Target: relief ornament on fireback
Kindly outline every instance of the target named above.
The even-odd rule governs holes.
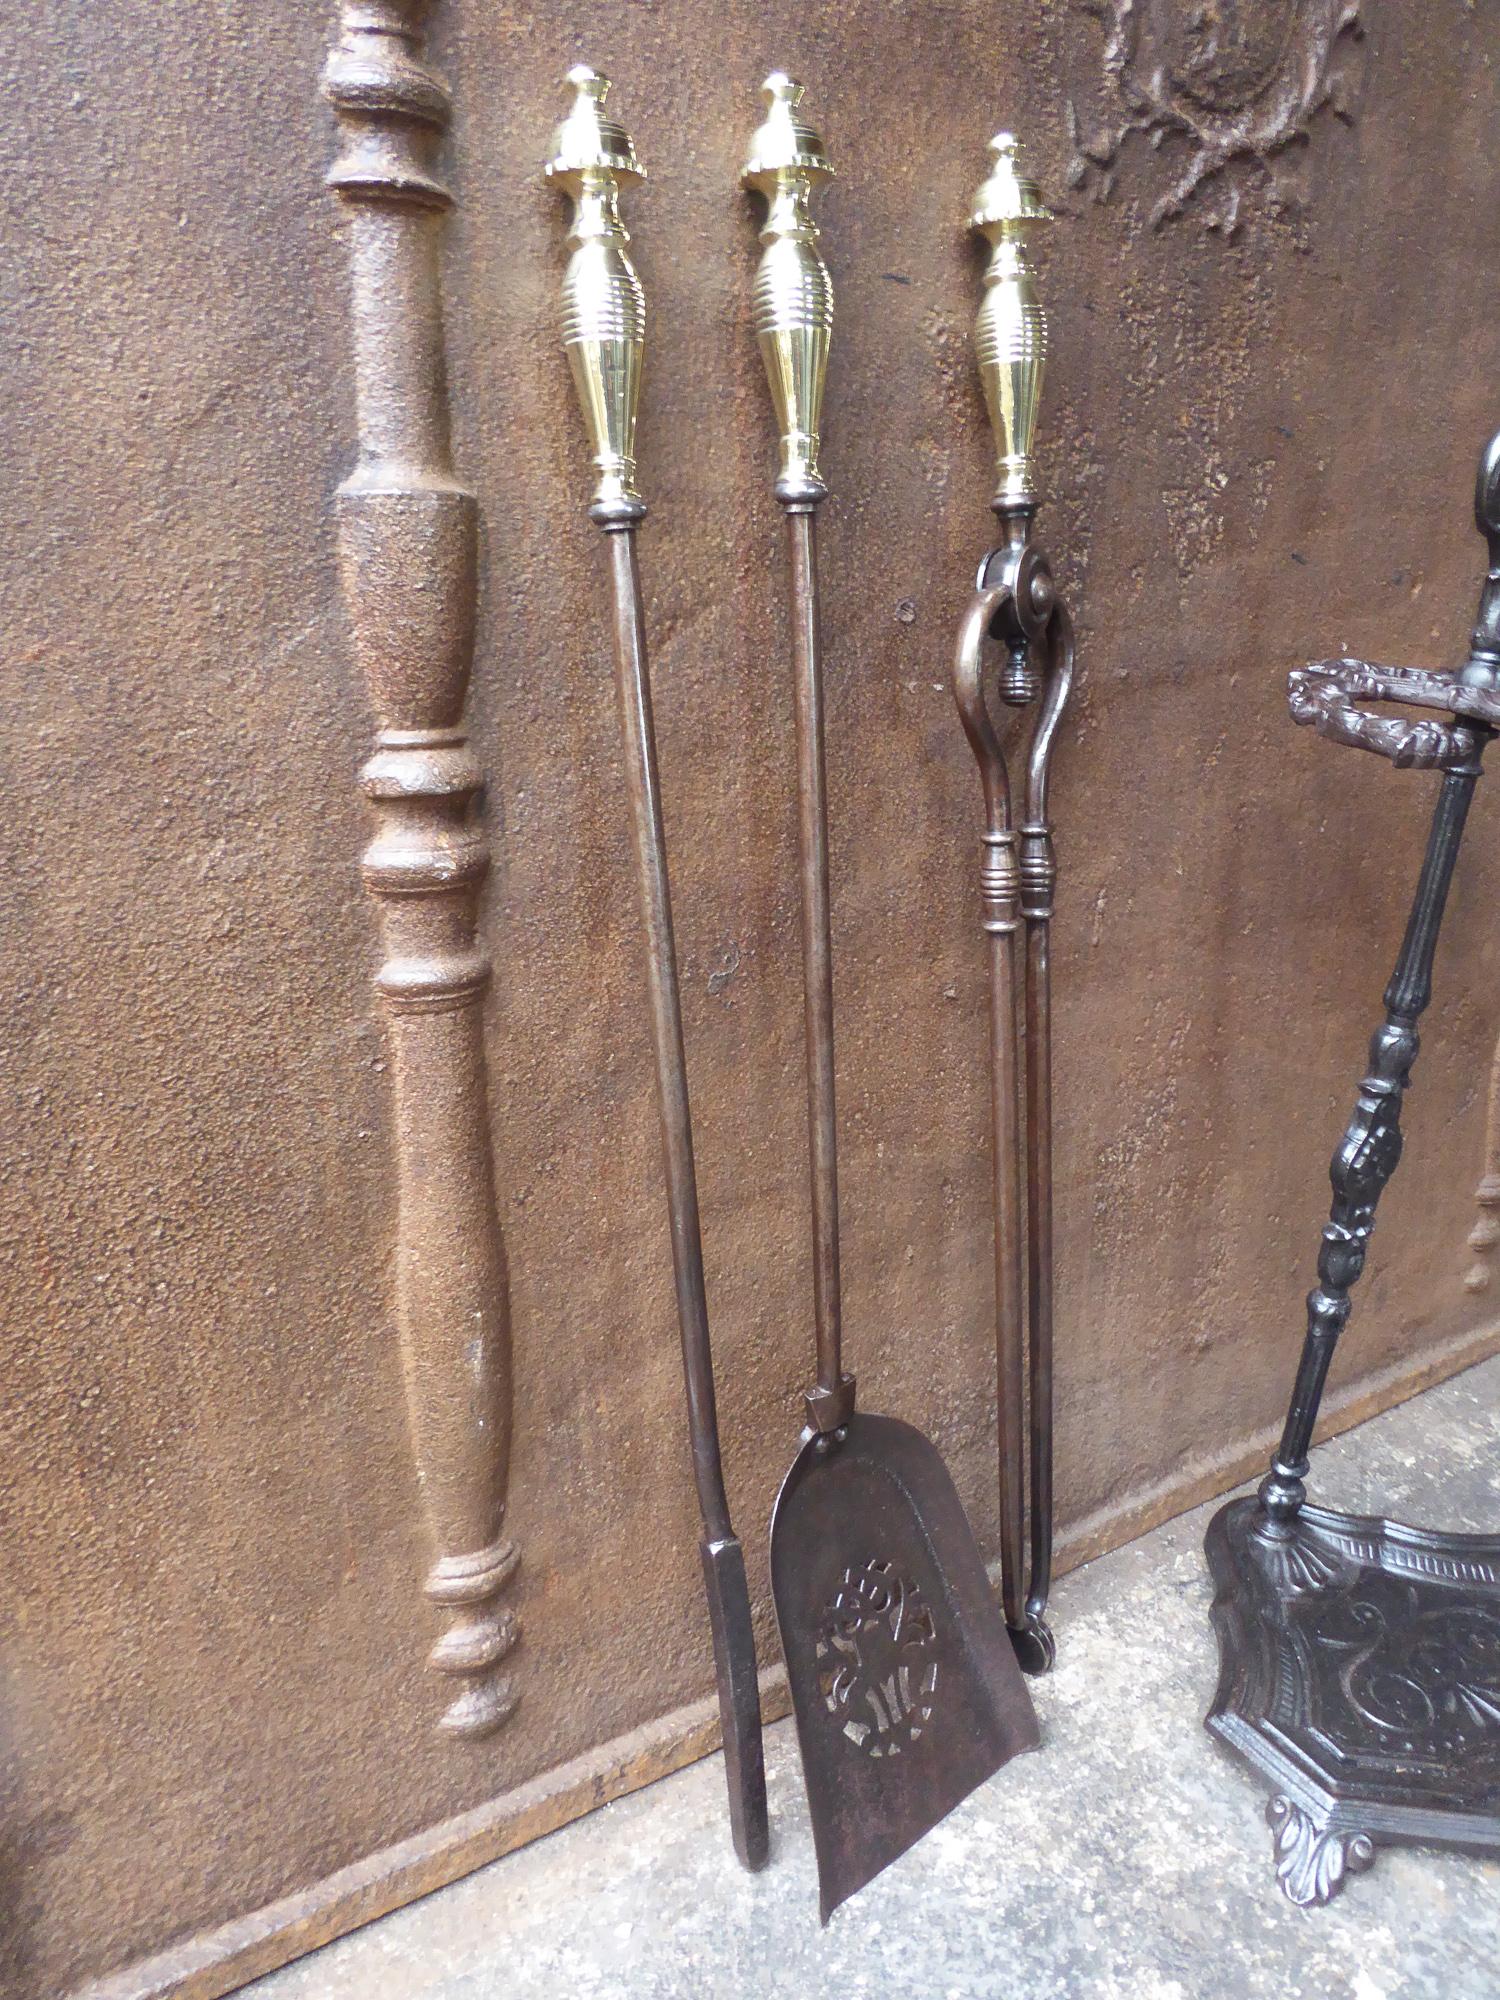
[[[1359,0],[1083,0],[1084,9],[1105,23],[1102,102],[1090,123],[1072,100],[1067,108],[1074,152],[1069,181],[1107,198],[1127,139],[1142,132],[1156,149],[1172,138],[1186,142],[1190,156],[1150,212],[1154,228],[1182,215],[1212,180],[1214,193],[1201,199],[1206,226],[1234,234],[1244,198],[1258,190],[1269,212],[1276,215],[1299,205],[1274,165],[1275,156],[1308,134],[1313,117],[1326,107],[1346,123],[1353,119],[1343,57],[1363,32]]]

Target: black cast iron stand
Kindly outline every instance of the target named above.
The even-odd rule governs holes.
[[[1409,1840],[1500,1852],[1500,1536],[1443,1534],[1305,1505],[1308,1452],[1334,1347],[1351,1311],[1350,1292],[1364,1265],[1378,1199],[1401,1158],[1401,1104],[1418,1048],[1417,1021],[1428,1003],[1438,931],[1485,745],[1500,726],[1500,434],[1480,460],[1475,515],[1490,557],[1468,661],[1456,675],[1376,667],[1349,658],[1319,663],[1290,675],[1291,714],[1331,739],[1376,751],[1400,766],[1444,771],[1414,902],[1353,1117],[1330,1165],[1334,1199],[1322,1242],[1303,1351],[1280,1447],[1256,1497],[1229,1502],[1211,1521],[1205,1548],[1216,1589],[1212,1615],[1220,1649],[1220,1681],[1205,1726],[1276,1788],[1267,1808],[1282,1889],[1298,1905],[1328,1902],[1349,1873],[1370,1866],[1376,1844]],[[1375,715],[1355,704],[1366,699],[1446,711],[1450,721]]]

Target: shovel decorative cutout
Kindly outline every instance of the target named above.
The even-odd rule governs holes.
[[[800,1448],[777,1499],[771,1531],[771,1574],[818,1859],[822,1919],[898,1857],[1010,1758],[1038,1742],[1036,1718],[953,1481],[933,1445],[907,1423],[856,1411],[854,1378],[842,1369],[827,813],[815,533],[816,511],[827,491],[818,466],[820,416],[832,321],[832,292],[808,208],[809,192],[832,174],[821,138],[800,113],[801,88],[778,72],[763,87],[768,109],[740,179],[769,203],[755,294],[755,322],[782,438],[776,496],[786,513],[790,538],[817,1371]]]

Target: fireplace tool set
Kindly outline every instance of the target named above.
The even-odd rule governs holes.
[[[1057,876],[1049,817],[1049,767],[1075,671],[1072,627],[1035,534],[1034,444],[1048,334],[1027,243],[1052,218],[1009,133],[999,134],[969,222],[990,244],[975,347],[996,452],[999,542],[982,560],[953,656],[953,693],[983,794],[979,904],[989,948],[989,1037],[1000,1564],[998,1602],[952,1479],[932,1443],[904,1421],[864,1412],[843,1361],[825,724],[815,524],[827,491],[818,460],[834,298],[809,203],[834,171],[795,82],[772,74],[740,185],[765,204],[753,315],[781,442],[774,494],[787,520],[816,1367],[798,1450],[774,1504],[769,1568],[816,1849],[823,1920],[1039,1735],[1024,1677],[1051,1667],[1053,1265],[1049,932]],[[462,1684],[442,1723],[456,1738],[487,1735],[515,1706],[500,1665],[517,1631],[493,1601],[517,1563],[501,1531],[509,1418],[508,1339],[485,1123],[475,900],[485,852],[463,823],[479,780],[461,728],[474,583],[474,499],[453,480],[444,410],[421,387],[441,337],[431,219],[449,198],[428,167],[447,101],[420,67],[370,68],[358,38],[400,35],[359,9],[326,80],[347,140],[330,181],[353,209],[362,455],[341,497],[346,587],[383,734],[364,781],[383,819],[365,871],[385,910],[402,1156],[398,1302],[412,1376],[424,1386],[450,1317],[480,1329],[462,1388],[438,1376],[414,1415],[419,1459],[436,1436],[461,1433],[476,1478],[427,1485],[439,1557],[426,1588],[454,1619],[431,1659]],[[1500,729],[1500,434],[1480,464],[1475,513],[1490,555],[1468,661],[1451,674],[1330,659],[1290,675],[1291,715],[1322,735],[1443,776],[1409,920],[1353,1116],[1331,1164],[1333,1198],[1283,1439],[1257,1495],[1220,1509],[1206,1537],[1221,1667],[1207,1728],[1270,1781],[1278,1876],[1294,1902],[1323,1903],[1386,1842],[1412,1838],[1500,1853],[1500,1537],[1445,1534],[1307,1505],[1308,1453],[1330,1363],[1367,1255],[1379,1197],[1401,1158],[1401,1118],[1447,897],[1485,746]],[[636,426],[647,316],[618,197],[645,177],[626,129],[605,113],[608,80],[580,65],[544,173],[572,202],[562,333],[596,471],[588,512],[609,551],[612,642],[637,876],[686,1404],[734,1847],[748,1870],[770,1851],[757,1663],[744,1556],[732,1522],[721,1461],[682,1021],[637,548]],[[460,1214],[438,1192],[466,1173],[472,1201]],[[1379,716],[1371,701],[1429,713]]]
[[[1053,1656],[1044,1616],[1050,1558],[1051,1290],[1047,941],[1053,873],[1046,809],[1047,763],[1071,676],[1071,637],[1044,559],[1031,543],[1031,455],[1046,333],[1021,234],[1047,213],[1005,135],[973,220],[993,241],[978,348],[1003,474],[995,502],[1007,539],[986,561],[960,645],[955,687],[963,723],[980,764],[987,806],[983,912],[992,941],[997,1349],[1000,1375],[1003,1616],[954,1484],[933,1444],[905,1422],[859,1411],[842,1355],[828,835],[815,519],[827,489],[819,468],[819,426],[834,307],[808,198],[832,173],[821,137],[802,115],[800,86],[774,73],[740,181],[767,203],[753,313],[781,440],[775,495],[786,516],[790,557],[816,1368],[799,1449],[776,1501],[771,1534],[772,1583],[817,1852],[823,1920],[1039,1734],[1020,1668],[1043,1671]],[[604,111],[608,80],[584,65],[569,73],[575,102],[556,135],[545,173],[574,201],[563,300],[564,340],[598,475],[588,514],[608,537],[613,597],[612,632],[645,939],[676,1293],[734,1844],[746,1868],[763,1865],[769,1845],[755,1654],[743,1555],[732,1527],[720,1460],[683,1041],[634,531],[647,511],[635,485],[635,427],[647,315],[618,209],[619,190],[644,178],[627,132]],[[981,649],[992,634],[1004,645],[1003,699],[1039,707],[1029,759],[1018,868],[1004,759],[983,701]],[[1027,925],[1025,1142],[1030,1319],[1030,1571],[1023,1583],[1023,1406],[1027,1399],[1019,1258],[1021,1121],[1013,942],[1022,917]]]
[[[1399,767],[1443,772],[1417,887],[1352,1118],[1330,1164],[1333,1200],[1307,1305],[1306,1334],[1281,1442],[1255,1498],[1233,1500],[1213,1517],[1206,1539],[1221,1667],[1207,1728],[1275,1787],[1267,1808],[1282,1889],[1298,1905],[1325,1903],[1374,1859],[1375,1844],[1405,1840],[1500,1852],[1500,1537],[1438,1532],[1306,1505],[1308,1453],[1333,1352],[1351,1311],[1350,1291],[1362,1273],[1380,1196],[1402,1157],[1401,1106],[1419,1048],[1417,1022],[1428,1004],[1439,930],[1485,748],[1500,727],[1500,434],[1480,459],[1474,512],[1489,558],[1467,662],[1455,673],[1375,666],[1348,657],[1317,663],[1289,675],[1291,716],[1332,741],[1371,750]],[[1359,704],[1375,701],[1437,712],[1417,719],[1375,713]]]

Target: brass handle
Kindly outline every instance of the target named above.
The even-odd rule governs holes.
[[[998,481],[992,505],[999,514],[1036,505],[1033,447],[1047,348],[1047,319],[1031,272],[1026,237],[1031,229],[1052,219],[1036,183],[1022,172],[1017,140],[1002,130],[989,143],[995,161],[989,176],[977,191],[969,225],[984,234],[992,246],[975,333],[977,355],[996,451]]]
[[[813,188],[833,176],[821,136],[799,113],[803,87],[779,70],[766,78],[762,91],[768,110],[752,139],[749,157],[740,175],[741,185],[763,194],[769,204],[754,294],[755,326],[782,437],[776,495],[785,503],[815,505],[827,491],[818,466],[821,411],[833,319],[832,285],[817,245],[818,233],[807,206]]]
[[[646,510],[635,483],[635,434],[646,317],[644,292],[626,249],[630,239],[617,211],[620,188],[645,179],[626,128],[603,114],[610,79],[581,63],[569,71],[566,80],[575,90],[575,103],[556,133],[545,175],[570,195],[576,207],[568,240],[573,251],[563,281],[563,339],[599,475],[589,515],[603,526],[638,520]]]

